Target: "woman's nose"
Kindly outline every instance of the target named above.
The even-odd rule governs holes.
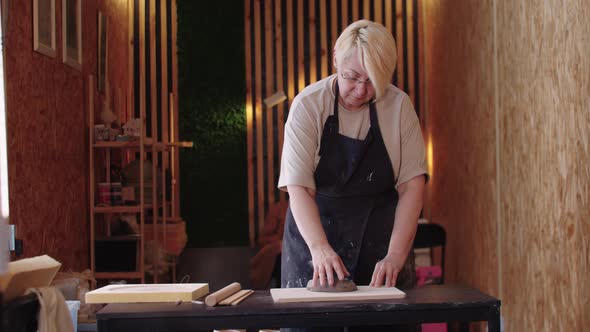
[[[360,95],[365,95],[367,92],[367,84],[369,83],[363,82],[357,82],[355,86],[355,91]]]

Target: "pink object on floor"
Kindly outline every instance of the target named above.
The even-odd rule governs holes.
[[[439,282],[442,276],[442,270],[440,266],[423,266],[421,267],[416,267],[417,282],[418,286],[421,286],[427,284],[435,283]],[[447,332],[447,323],[429,323],[427,324],[421,324],[422,332]]]
[[[421,266],[416,268],[417,282],[418,286],[421,286],[427,284],[435,283],[439,283],[442,276],[442,270],[440,266]]]
[[[421,324],[421,326],[422,332],[446,332],[447,330],[447,328],[446,323],[430,323],[426,324]]]

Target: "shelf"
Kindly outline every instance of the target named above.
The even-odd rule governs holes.
[[[131,149],[138,149],[140,146],[139,139],[134,141],[98,141],[93,144],[93,148],[110,148]],[[155,147],[159,150],[164,150],[167,145],[160,142],[156,142]],[[146,142],[144,142],[144,146],[149,147],[153,146],[151,139],[146,139]]]
[[[105,242],[110,241],[110,242],[129,241],[139,241],[141,237],[140,236],[139,234],[132,234],[128,235],[121,235],[105,237],[96,237],[95,241],[101,241]]]
[[[141,279],[142,277],[142,273],[140,272],[135,271],[131,272],[95,272],[93,276],[97,279]]]
[[[93,211],[95,213],[137,213],[141,212],[141,210],[140,206],[136,205],[132,206],[127,206],[123,205],[121,206],[94,206]],[[150,206],[144,205],[145,208],[150,208],[151,204]]]

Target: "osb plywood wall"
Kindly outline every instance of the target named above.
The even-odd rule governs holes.
[[[426,210],[429,218],[444,225],[448,231],[447,280],[464,282],[501,298],[505,328],[509,331],[581,331],[590,327],[590,291],[587,274],[590,269],[590,212],[588,202],[590,195],[589,149],[590,137],[590,60],[586,57],[590,51],[590,25],[585,19],[590,13],[586,0],[548,1],[424,1],[424,15],[427,88],[426,135],[433,147],[433,175],[428,189],[429,202]]]
[[[497,1],[498,86],[498,114],[500,118],[500,173],[501,179],[500,211],[502,267],[501,285],[511,330],[526,326],[539,331],[580,331],[590,329],[590,289],[588,274],[590,270],[590,211],[588,201],[590,197],[590,111],[590,24],[587,19],[590,14],[590,6],[586,0],[552,1],[538,3]]]
[[[82,72],[62,64],[62,44],[61,1],[55,0],[57,56],[51,57],[33,51],[32,1],[9,1],[5,15],[6,25],[4,46],[6,87],[10,222],[16,225],[17,237],[24,240],[24,257],[47,254],[62,262],[62,270],[81,270],[88,267],[88,162],[86,118],[87,106],[86,78],[89,73],[96,74],[96,25],[97,1],[82,1],[82,31],[83,59]],[[107,12],[116,11],[125,1],[109,0],[100,4]],[[126,72],[125,61],[118,66],[114,59],[109,70],[115,73],[119,71]],[[126,32],[127,20],[117,27],[117,21],[113,20],[114,30],[122,29]],[[117,45],[116,36],[110,44]]]

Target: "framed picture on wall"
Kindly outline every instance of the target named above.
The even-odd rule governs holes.
[[[99,92],[105,92],[105,87],[107,68],[108,40],[107,42],[107,38],[108,30],[107,22],[107,18],[100,10],[98,13],[98,43],[97,66],[98,64],[97,73],[97,85]]]
[[[62,0],[62,29],[63,51],[63,62],[81,71],[82,59],[81,16],[81,4],[82,0]]]
[[[55,0],[33,0],[33,40],[34,38],[33,46],[34,50],[51,57],[56,57],[56,28],[55,4]]]

